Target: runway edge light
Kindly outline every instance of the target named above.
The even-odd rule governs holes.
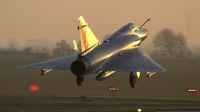
[[[141,112],[143,110],[139,109],[138,108],[138,112]]]
[[[30,84],[29,89],[30,91],[35,92],[39,90],[39,86],[35,84],[31,85]]]
[[[188,88],[188,92],[192,93],[196,93],[198,90],[195,88]]]
[[[115,87],[109,87],[108,90],[111,91],[117,91],[119,89]]]

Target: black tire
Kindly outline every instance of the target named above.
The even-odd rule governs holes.
[[[130,75],[129,79],[130,85],[132,88],[135,88],[137,84],[137,77],[134,75]]]
[[[84,80],[84,76],[77,76],[76,81],[78,86],[83,86]]]

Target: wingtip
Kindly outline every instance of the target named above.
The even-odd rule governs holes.
[[[21,66],[20,69],[29,69],[31,67],[28,65],[24,65],[26,66]]]
[[[19,67],[20,69],[27,68],[25,66],[21,66],[23,67]]]
[[[160,72],[165,72],[167,69],[162,68],[162,71]]]

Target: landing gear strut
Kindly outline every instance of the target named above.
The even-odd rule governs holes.
[[[84,80],[84,76],[77,76],[76,81],[78,86],[83,86]]]
[[[135,88],[137,83],[137,79],[136,75],[133,74],[133,72],[130,72],[129,80],[130,84],[131,87],[134,88]]]

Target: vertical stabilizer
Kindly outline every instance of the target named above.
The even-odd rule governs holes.
[[[97,44],[99,42],[91,30],[88,25],[88,22],[87,24],[82,16],[81,15],[78,19],[78,28],[80,36],[81,46],[81,48],[82,52],[86,50],[95,44]]]

